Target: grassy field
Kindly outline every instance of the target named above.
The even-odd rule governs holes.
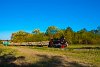
[[[100,67],[100,45],[69,45],[68,47],[64,49],[56,48],[39,47],[25,46],[0,46],[0,67],[14,67],[12,66],[19,67],[17,66],[22,67],[29,67],[27,66],[32,67]]]

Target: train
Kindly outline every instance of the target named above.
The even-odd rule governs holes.
[[[60,39],[56,38],[50,39],[50,41],[46,41],[36,42],[27,42],[15,43],[7,40],[3,41],[3,45],[8,46],[37,46],[41,47],[45,46],[59,48],[64,48],[68,46],[68,44],[65,38],[63,37],[59,38]]]

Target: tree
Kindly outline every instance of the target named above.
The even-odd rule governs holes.
[[[58,31],[55,35],[54,33],[54,38],[61,38],[59,37],[64,36],[64,30],[58,30]]]
[[[45,33],[39,31],[41,30],[37,29],[36,29],[31,32],[33,33],[28,33],[24,31],[20,31],[13,33],[12,32],[11,40],[14,42],[33,42],[42,41],[46,41],[50,39],[51,38],[61,38],[59,37],[64,36],[66,40],[67,40],[69,44],[100,44],[100,27],[97,27],[97,29],[88,31],[84,28],[78,31],[79,32],[74,32],[71,27],[67,27],[66,29],[59,29],[55,26],[51,26],[49,27],[48,27]]]
[[[51,38],[53,38],[54,34],[55,34],[60,30],[55,26],[49,26],[46,31],[46,35],[47,35]]]
[[[28,34],[28,33],[23,31],[19,31],[15,33],[12,33],[11,40],[14,42],[22,42],[26,41],[26,37]]]
[[[40,30],[38,29],[36,29],[32,31],[32,33],[37,34],[41,33],[40,32]]]
[[[74,34],[74,33],[71,27],[67,27],[65,30],[65,31],[64,35],[66,39],[68,42],[68,43],[72,44],[74,42],[72,42]]]
[[[52,34],[56,34],[57,33],[59,29],[55,26],[49,26],[46,31],[46,33],[47,35]]]
[[[98,26],[97,29],[97,34],[99,34],[100,36],[100,26]]]
[[[0,39],[0,44],[4,44],[3,43]]]
[[[81,30],[77,32],[78,36],[78,38],[79,44],[83,44],[87,43],[87,38],[86,40],[87,36],[87,30],[85,28],[81,29]]]

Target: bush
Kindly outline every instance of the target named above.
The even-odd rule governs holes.
[[[0,40],[0,44],[3,44],[2,40],[1,42]]]

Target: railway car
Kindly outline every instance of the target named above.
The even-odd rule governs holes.
[[[48,46],[49,41],[45,41],[37,42],[26,42],[16,43],[8,41],[4,41],[3,44],[5,46],[38,46],[39,47]]]

